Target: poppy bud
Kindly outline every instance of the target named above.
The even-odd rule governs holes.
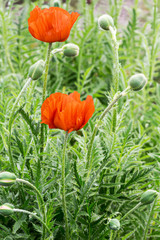
[[[113,230],[115,230],[115,231],[120,229],[120,223],[118,219],[111,219],[109,222],[109,228]]]
[[[75,57],[79,55],[79,47],[77,45],[70,43],[67,44],[62,47],[63,53],[65,56],[70,57]]]
[[[138,73],[140,74],[136,74],[130,77],[132,78],[129,79],[129,83],[128,83],[132,90],[137,91],[141,90],[146,85],[147,81],[146,76],[145,78],[144,74]]]
[[[40,60],[38,61],[30,67],[29,72],[29,77],[33,79],[31,80],[36,80],[42,76],[45,65],[45,62],[42,60]]]
[[[146,205],[152,203],[158,195],[158,192],[154,190],[148,190],[142,194],[141,199],[140,198],[141,203]]]
[[[54,0],[53,3],[53,7],[60,7],[60,1],[58,0]]]
[[[0,206],[0,214],[5,215],[3,216],[8,216],[14,213],[13,208],[14,210],[14,206],[13,205],[9,203],[6,203]]]
[[[5,186],[9,186],[15,183],[16,181],[16,175],[14,173],[6,172],[1,172],[0,175],[0,185]]]
[[[110,15],[106,14],[105,14],[101,16],[100,16],[98,20],[98,24],[101,29],[105,30],[109,30],[110,25],[111,26],[114,27],[114,23],[113,19]]]

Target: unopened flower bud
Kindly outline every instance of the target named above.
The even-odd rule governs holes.
[[[105,14],[101,16],[100,16],[98,20],[98,23],[99,27],[103,29],[104,30],[109,30],[110,25],[112,27],[114,27],[114,23],[113,19],[110,15],[106,14]]]
[[[129,79],[129,83],[128,83],[132,90],[137,91],[141,90],[146,85],[147,81],[146,76],[145,78],[144,74],[138,73],[140,74],[136,74],[130,77],[132,78]]]
[[[12,204],[6,203],[0,206],[0,214],[5,215],[3,216],[8,216],[14,213],[13,208],[14,210],[14,206]]]
[[[44,70],[45,64],[46,63],[42,60],[40,60],[38,61],[30,67],[29,72],[29,77],[33,79],[31,80],[36,80],[42,76]]]
[[[60,7],[60,1],[58,0],[54,0],[53,3],[53,7]]]
[[[118,219],[111,219],[109,222],[109,228],[113,230],[115,230],[115,231],[120,229],[120,223]]]
[[[76,45],[72,43],[69,43],[67,44],[62,47],[63,53],[65,56],[70,57],[75,57],[79,55],[79,47]]]
[[[144,205],[152,203],[158,195],[158,192],[154,190],[147,190],[147,191],[143,193],[140,200],[142,204],[146,204]]]
[[[16,181],[16,175],[14,173],[6,172],[1,172],[0,175],[0,185],[5,186],[9,186],[15,183]]]

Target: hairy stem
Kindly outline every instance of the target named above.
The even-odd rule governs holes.
[[[19,101],[24,91],[25,91],[32,80],[33,79],[29,78],[28,79],[21,91],[17,97],[12,109],[9,121],[8,131],[9,129],[8,142],[8,149],[9,157],[13,173],[14,171],[15,173],[15,166],[12,155],[11,146],[11,133],[13,120],[14,118],[14,114]]]
[[[27,185],[33,189],[34,189],[37,195],[40,200],[41,203],[40,204],[38,200],[38,203],[40,211],[42,211],[43,219],[44,224],[46,221],[46,217],[45,204],[42,196],[38,189],[32,184],[29,182],[25,180],[17,178],[16,181],[19,182],[23,183]],[[43,235],[42,239],[45,239],[45,227],[43,224]]]
[[[136,206],[129,211],[120,219],[121,221],[125,219],[129,214],[138,208],[141,204],[141,202],[139,202]]]
[[[89,178],[91,171],[92,167],[91,154],[93,146],[94,139],[98,130],[98,124],[96,124],[93,131],[89,145],[87,154],[87,158],[86,169],[88,173],[87,175],[87,179]],[[130,87],[127,87],[124,91],[117,94],[110,103],[101,115],[99,119],[101,121],[110,110],[120,98],[126,94],[130,89]]]
[[[52,233],[49,229],[44,221],[40,219],[37,215],[32,212],[26,211],[28,210],[18,209],[13,209],[14,212],[24,213],[30,215],[31,215],[37,219],[39,221],[40,221],[50,234],[52,234]]]
[[[65,159],[66,147],[68,135],[68,132],[66,131],[64,142],[63,148],[62,159],[62,174],[61,178],[62,186],[62,203],[64,215],[65,223],[65,224],[66,240],[69,240],[69,232],[68,219],[67,212],[66,201],[65,186]]]
[[[3,33],[4,47],[5,52],[8,63],[9,66],[13,74],[14,72],[15,74],[15,70],[12,64],[12,63],[8,49],[7,39],[7,35],[6,24],[5,18],[3,14],[1,14],[2,20],[2,25]]]
[[[154,209],[156,202],[156,198],[154,201],[150,206],[150,210],[148,216],[147,222],[145,227],[142,240],[147,240],[147,236],[148,230],[152,217],[154,210]]]
[[[48,48],[46,60],[45,67],[44,81],[43,86],[42,102],[43,103],[46,97],[46,91],[47,83],[47,79],[49,67],[50,56],[52,43],[49,43]],[[42,154],[43,153],[44,149],[44,135],[45,125],[43,124],[41,124],[41,139],[40,154]],[[40,159],[41,161],[43,160],[43,156],[41,155],[39,159],[38,158],[37,173],[37,181],[39,181],[41,168],[40,165]]]
[[[114,28],[110,26],[109,28],[112,36],[113,44],[113,65],[114,63],[113,70],[113,79],[115,94],[118,90],[119,80],[119,60],[118,51],[119,45],[117,41],[116,34],[116,28]],[[114,133],[116,129],[117,119],[117,112],[116,107],[113,112],[113,119],[112,126],[112,130]]]
[[[151,81],[153,77],[154,67],[155,59],[154,52],[155,48],[156,36],[157,38],[156,26],[157,10],[157,0],[154,0],[154,6],[153,21],[152,26],[153,32],[152,34],[153,38],[151,51],[150,60],[149,76],[149,79],[147,80]]]
[[[110,235],[110,236],[109,240],[113,240],[114,238],[114,234],[113,230],[111,230]]]

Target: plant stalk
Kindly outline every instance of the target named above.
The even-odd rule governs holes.
[[[28,210],[18,209],[13,209],[14,212],[24,213],[30,215],[31,215],[37,219],[39,221],[40,221],[50,234],[52,234],[52,233],[49,229],[45,222],[42,220],[32,212],[26,211]]]
[[[43,217],[43,221],[45,224],[46,220],[46,217],[45,204],[42,196],[38,189],[32,184],[29,182],[25,180],[17,178],[16,181],[22,183],[26,184],[27,185],[33,189],[34,189],[37,195],[41,202],[41,205],[38,200],[38,202],[39,208],[42,213]],[[43,224],[43,234],[42,239],[45,239],[45,227]]]
[[[153,21],[153,27],[152,25],[153,32],[152,34],[153,38],[151,51],[150,60],[149,76],[148,82],[149,81],[151,81],[153,77],[154,68],[155,60],[154,52],[155,48],[156,39],[157,35],[156,32],[157,34],[156,30],[156,26],[157,10],[157,2],[158,1],[154,0],[154,6]]]
[[[139,202],[136,206],[129,211],[120,219],[121,221],[125,219],[129,214],[135,210],[140,206],[141,206],[141,202]]]
[[[69,240],[69,232],[68,219],[67,212],[66,201],[65,186],[65,161],[66,147],[68,135],[68,132],[66,131],[64,142],[62,157],[62,174],[61,178],[62,186],[62,203],[64,215],[65,223],[65,224],[66,240]]]
[[[115,94],[118,90],[119,82],[119,60],[118,51],[119,45],[117,41],[116,35],[117,29],[110,26],[109,29],[111,33],[113,42],[113,66],[114,64],[113,69],[113,79]],[[113,119],[112,126],[112,130],[114,133],[116,129],[117,119],[117,112],[116,107],[113,112]]]
[[[156,198],[154,201],[150,206],[150,210],[148,216],[147,222],[144,230],[143,237],[142,239],[145,240],[147,240],[147,236],[148,230],[151,220],[154,210],[154,209],[156,202]]]
[[[109,240],[113,240],[114,238],[114,234],[113,230],[111,230],[110,235],[110,236]]]
[[[15,69],[14,68],[11,60],[9,50],[8,52],[7,38],[7,34],[6,23],[5,18],[3,14],[1,14],[2,20],[2,27],[3,33],[4,47],[5,52],[9,67],[10,67],[12,73],[15,73]],[[4,11],[5,13],[5,10]]]
[[[49,43],[48,48],[46,60],[45,67],[44,81],[43,86],[42,100],[42,104],[43,103],[46,97],[46,91],[47,83],[47,79],[49,67],[50,56],[52,43]],[[43,124],[41,124],[41,142],[40,153],[42,154],[44,150],[44,133],[45,125]],[[40,170],[40,160],[40,158],[38,161],[38,166]],[[41,158],[41,160],[43,160],[43,156],[39,157]]]
[[[99,125],[97,124],[96,124],[93,131],[89,145],[87,154],[87,158],[86,169],[88,171],[87,178],[88,179],[90,175],[92,167],[91,154],[93,146],[94,139],[98,130]],[[127,87],[124,91],[119,93],[116,95],[115,96],[111,102],[104,111],[101,115],[99,119],[99,121],[102,121],[105,116],[110,110],[114,105],[122,96],[126,95],[126,94],[130,89],[130,87]]]
[[[33,79],[29,78],[28,79],[21,91],[17,97],[12,109],[9,121],[8,131],[9,129],[8,142],[8,149],[9,157],[12,169],[12,170],[15,174],[15,166],[12,155],[11,146],[11,135],[12,125],[14,117],[15,110],[22,95],[24,91],[25,91],[32,80]]]

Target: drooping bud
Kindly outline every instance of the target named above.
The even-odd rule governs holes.
[[[60,1],[58,0],[54,0],[53,2],[53,6],[56,7],[60,7]]]
[[[146,76],[145,78],[144,74],[138,73],[140,74],[136,74],[130,77],[132,78],[129,79],[129,83],[128,83],[132,90],[137,91],[141,90],[146,85],[147,81]]]
[[[63,53],[65,56],[70,57],[75,57],[79,55],[79,47],[75,44],[71,43],[67,43],[69,44],[66,44],[62,47]]]
[[[44,70],[45,64],[46,63],[42,60],[40,60],[38,61],[29,68],[29,77],[33,79],[31,80],[36,80],[42,76]]]
[[[142,194],[141,199],[140,198],[141,203],[146,205],[152,203],[158,195],[158,192],[154,190],[148,190]]]
[[[110,26],[113,27],[114,27],[114,23],[113,19],[110,15],[106,14],[105,14],[101,16],[100,16],[98,20],[98,24],[101,29],[106,30],[108,31]]]
[[[14,213],[13,208],[14,210],[14,206],[13,205],[9,203],[6,203],[0,206],[0,214],[5,215],[3,216],[8,216]]]
[[[120,229],[120,224],[119,220],[115,218],[114,220],[114,218],[110,220],[109,223],[109,228],[113,230],[115,230],[115,231]]]
[[[4,172],[1,172],[0,175],[0,185],[5,186],[9,186],[15,183],[16,181],[16,175],[14,173],[6,172],[8,171]]]

